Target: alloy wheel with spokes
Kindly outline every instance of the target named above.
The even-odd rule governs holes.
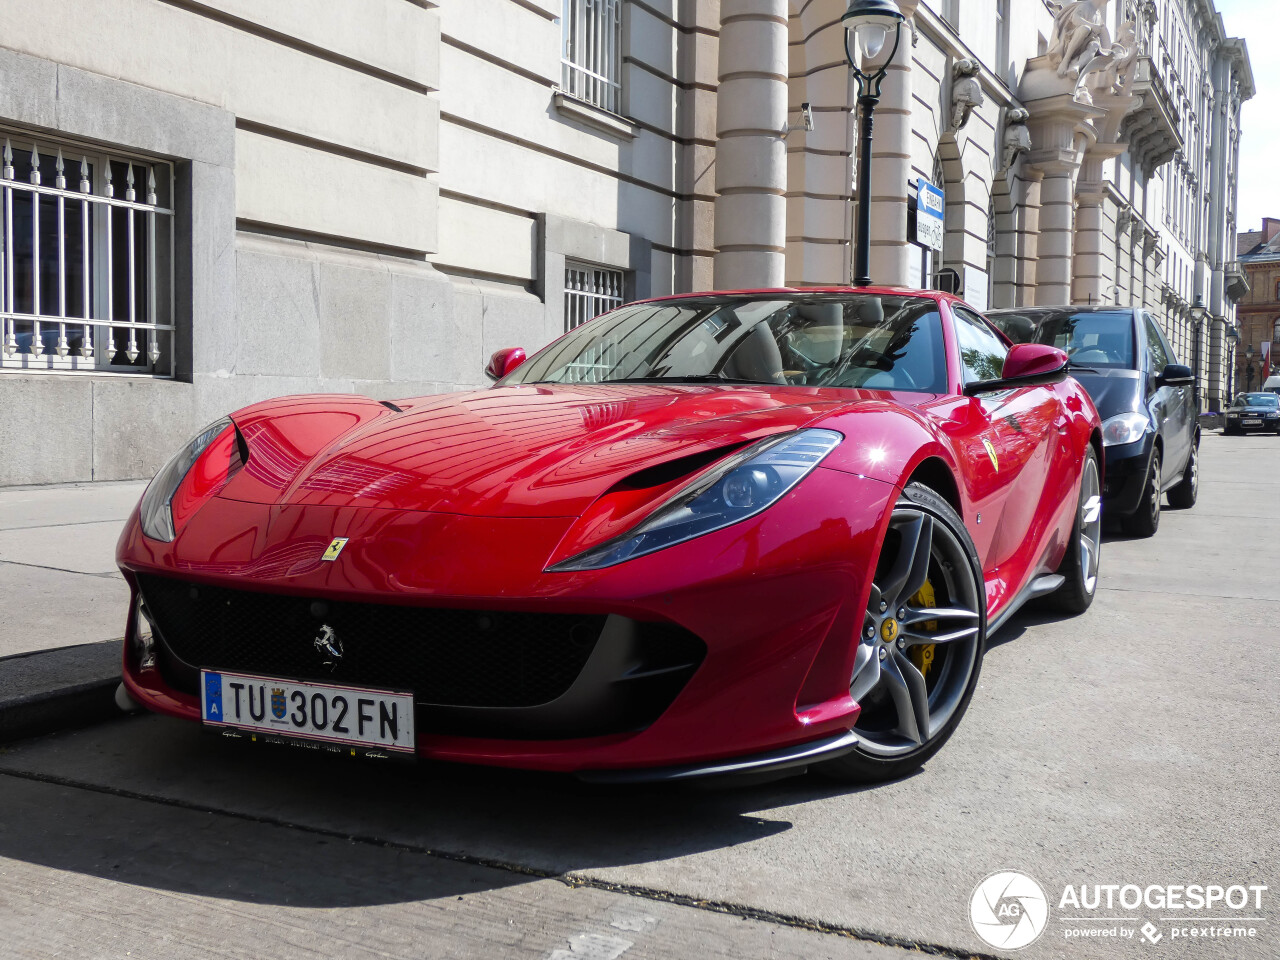
[[[1184,470],[1181,482],[1169,492],[1168,497],[1169,505],[1177,509],[1189,509],[1195,506],[1198,498],[1199,476],[1199,460],[1198,441],[1192,445],[1186,466]]]
[[[1135,512],[1124,518],[1123,525],[1125,532],[1133,536],[1145,538],[1153,536],[1158,530],[1160,520],[1163,478],[1161,450],[1157,447],[1153,452],[1146,483],[1144,487],[1141,500]]]
[[[1057,572],[1063,579],[1063,583],[1045,602],[1051,607],[1066,613],[1077,615],[1086,611],[1091,605],[1097,590],[1102,548],[1102,523],[1103,505],[1100,490],[1100,474],[1097,453],[1091,448],[1086,451],[1082,466],[1079,500],[1076,519],[1068,546]]]
[[[1091,595],[1096,591],[1101,552],[1102,528],[1102,505],[1099,474],[1096,459],[1087,456],[1083,471],[1078,545],[1084,590]]]
[[[915,768],[940,748],[962,716],[976,683],[985,639],[985,597],[973,548],[962,522],[946,502],[927,488],[913,483],[894,509],[875,572],[850,684],[850,695],[861,707],[854,730],[859,742],[853,753],[830,764],[845,779],[876,780],[892,778]]]

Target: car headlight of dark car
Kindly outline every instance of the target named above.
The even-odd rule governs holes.
[[[553,573],[604,568],[669,547],[724,528],[759,514],[782,498],[844,440],[842,435],[830,430],[810,429],[762,440],[728,458],[673,495],[638,525],[621,535],[549,568]]]
[[[1141,440],[1150,425],[1150,420],[1145,415],[1135,412],[1129,412],[1110,418],[1103,423],[1103,439],[1104,447],[1123,445]]]
[[[209,446],[222,434],[233,427],[230,418],[224,418],[206,427],[162,467],[145,491],[140,504],[140,519],[143,532],[149,538],[169,543],[176,538],[176,533],[172,510],[172,502],[174,495],[192,467]]]

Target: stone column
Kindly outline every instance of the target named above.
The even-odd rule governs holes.
[[[722,0],[718,74],[716,171],[714,284],[719,289],[783,287],[785,271],[786,205],[786,160],[783,133],[787,122],[788,0]]]
[[[1045,170],[1041,188],[1040,229],[1036,281],[1036,305],[1061,305],[1071,302],[1072,284],[1074,222],[1074,170],[1066,164],[1054,164]]]
[[[896,0],[906,20],[901,27],[901,41],[883,82],[881,101],[875,112],[871,185],[870,276],[875,284],[908,285],[914,274],[913,265],[918,262],[919,249],[909,242],[907,234],[907,208],[908,180],[911,176],[912,116],[912,73],[913,51],[911,22],[919,0]]]
[[[1015,253],[1014,296],[1012,306],[1034,306],[1038,274],[1037,263],[1039,254],[1040,209],[1042,186],[1042,175],[1037,171],[1027,170],[1015,180],[1013,197],[1015,214],[1017,219]]]
[[[1114,243],[1114,238],[1107,237],[1104,197],[1100,189],[1081,189],[1077,195],[1075,241],[1071,298],[1074,303],[1095,303],[1109,302],[1109,257],[1106,247],[1108,242]]]

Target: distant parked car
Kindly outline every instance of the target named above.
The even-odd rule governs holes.
[[[1280,376],[1273,376],[1266,379],[1261,388],[1262,392],[1267,392],[1275,394],[1280,394]]]
[[[1167,493],[1170,506],[1184,509],[1194,506],[1198,492],[1198,451],[1200,436],[1193,394],[1194,375],[1190,368],[1178,363],[1157,322],[1144,310],[1103,306],[1025,308],[991,311],[986,315],[1015,342],[1053,345],[1069,353],[1071,373],[1089,393],[1102,418],[1105,455],[1103,498],[1105,513],[1119,518],[1126,533],[1147,538],[1158,530],[1162,496]]]
[[[1280,397],[1273,393],[1240,393],[1226,412],[1224,434],[1237,434],[1268,431],[1280,434]]]

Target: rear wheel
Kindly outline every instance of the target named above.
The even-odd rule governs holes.
[[[1064,577],[1065,583],[1048,598],[1048,603],[1055,608],[1069,614],[1081,614],[1089,608],[1096,593],[1101,551],[1102,506],[1099,473],[1096,454],[1091,446],[1087,453],[1082,471],[1081,486],[1077,515],[1066,554],[1057,572]]]
[[[1198,439],[1193,445],[1180,484],[1168,493],[1169,506],[1178,509],[1188,509],[1194,507],[1198,497],[1199,470],[1198,455]]]
[[[816,768],[830,777],[851,782],[876,782],[898,778],[918,768],[939,750],[960,722],[977,684],[985,640],[985,592],[976,553],[961,519],[944,499],[926,486],[910,483],[895,506],[878,562],[850,683],[850,695],[862,708],[853,732],[860,738],[854,751]]]
[[[1135,512],[1123,518],[1122,524],[1124,531],[1130,535],[1142,538],[1149,538],[1157,532],[1160,520],[1162,491],[1162,462],[1160,449],[1157,447],[1154,451],[1139,506]]]

